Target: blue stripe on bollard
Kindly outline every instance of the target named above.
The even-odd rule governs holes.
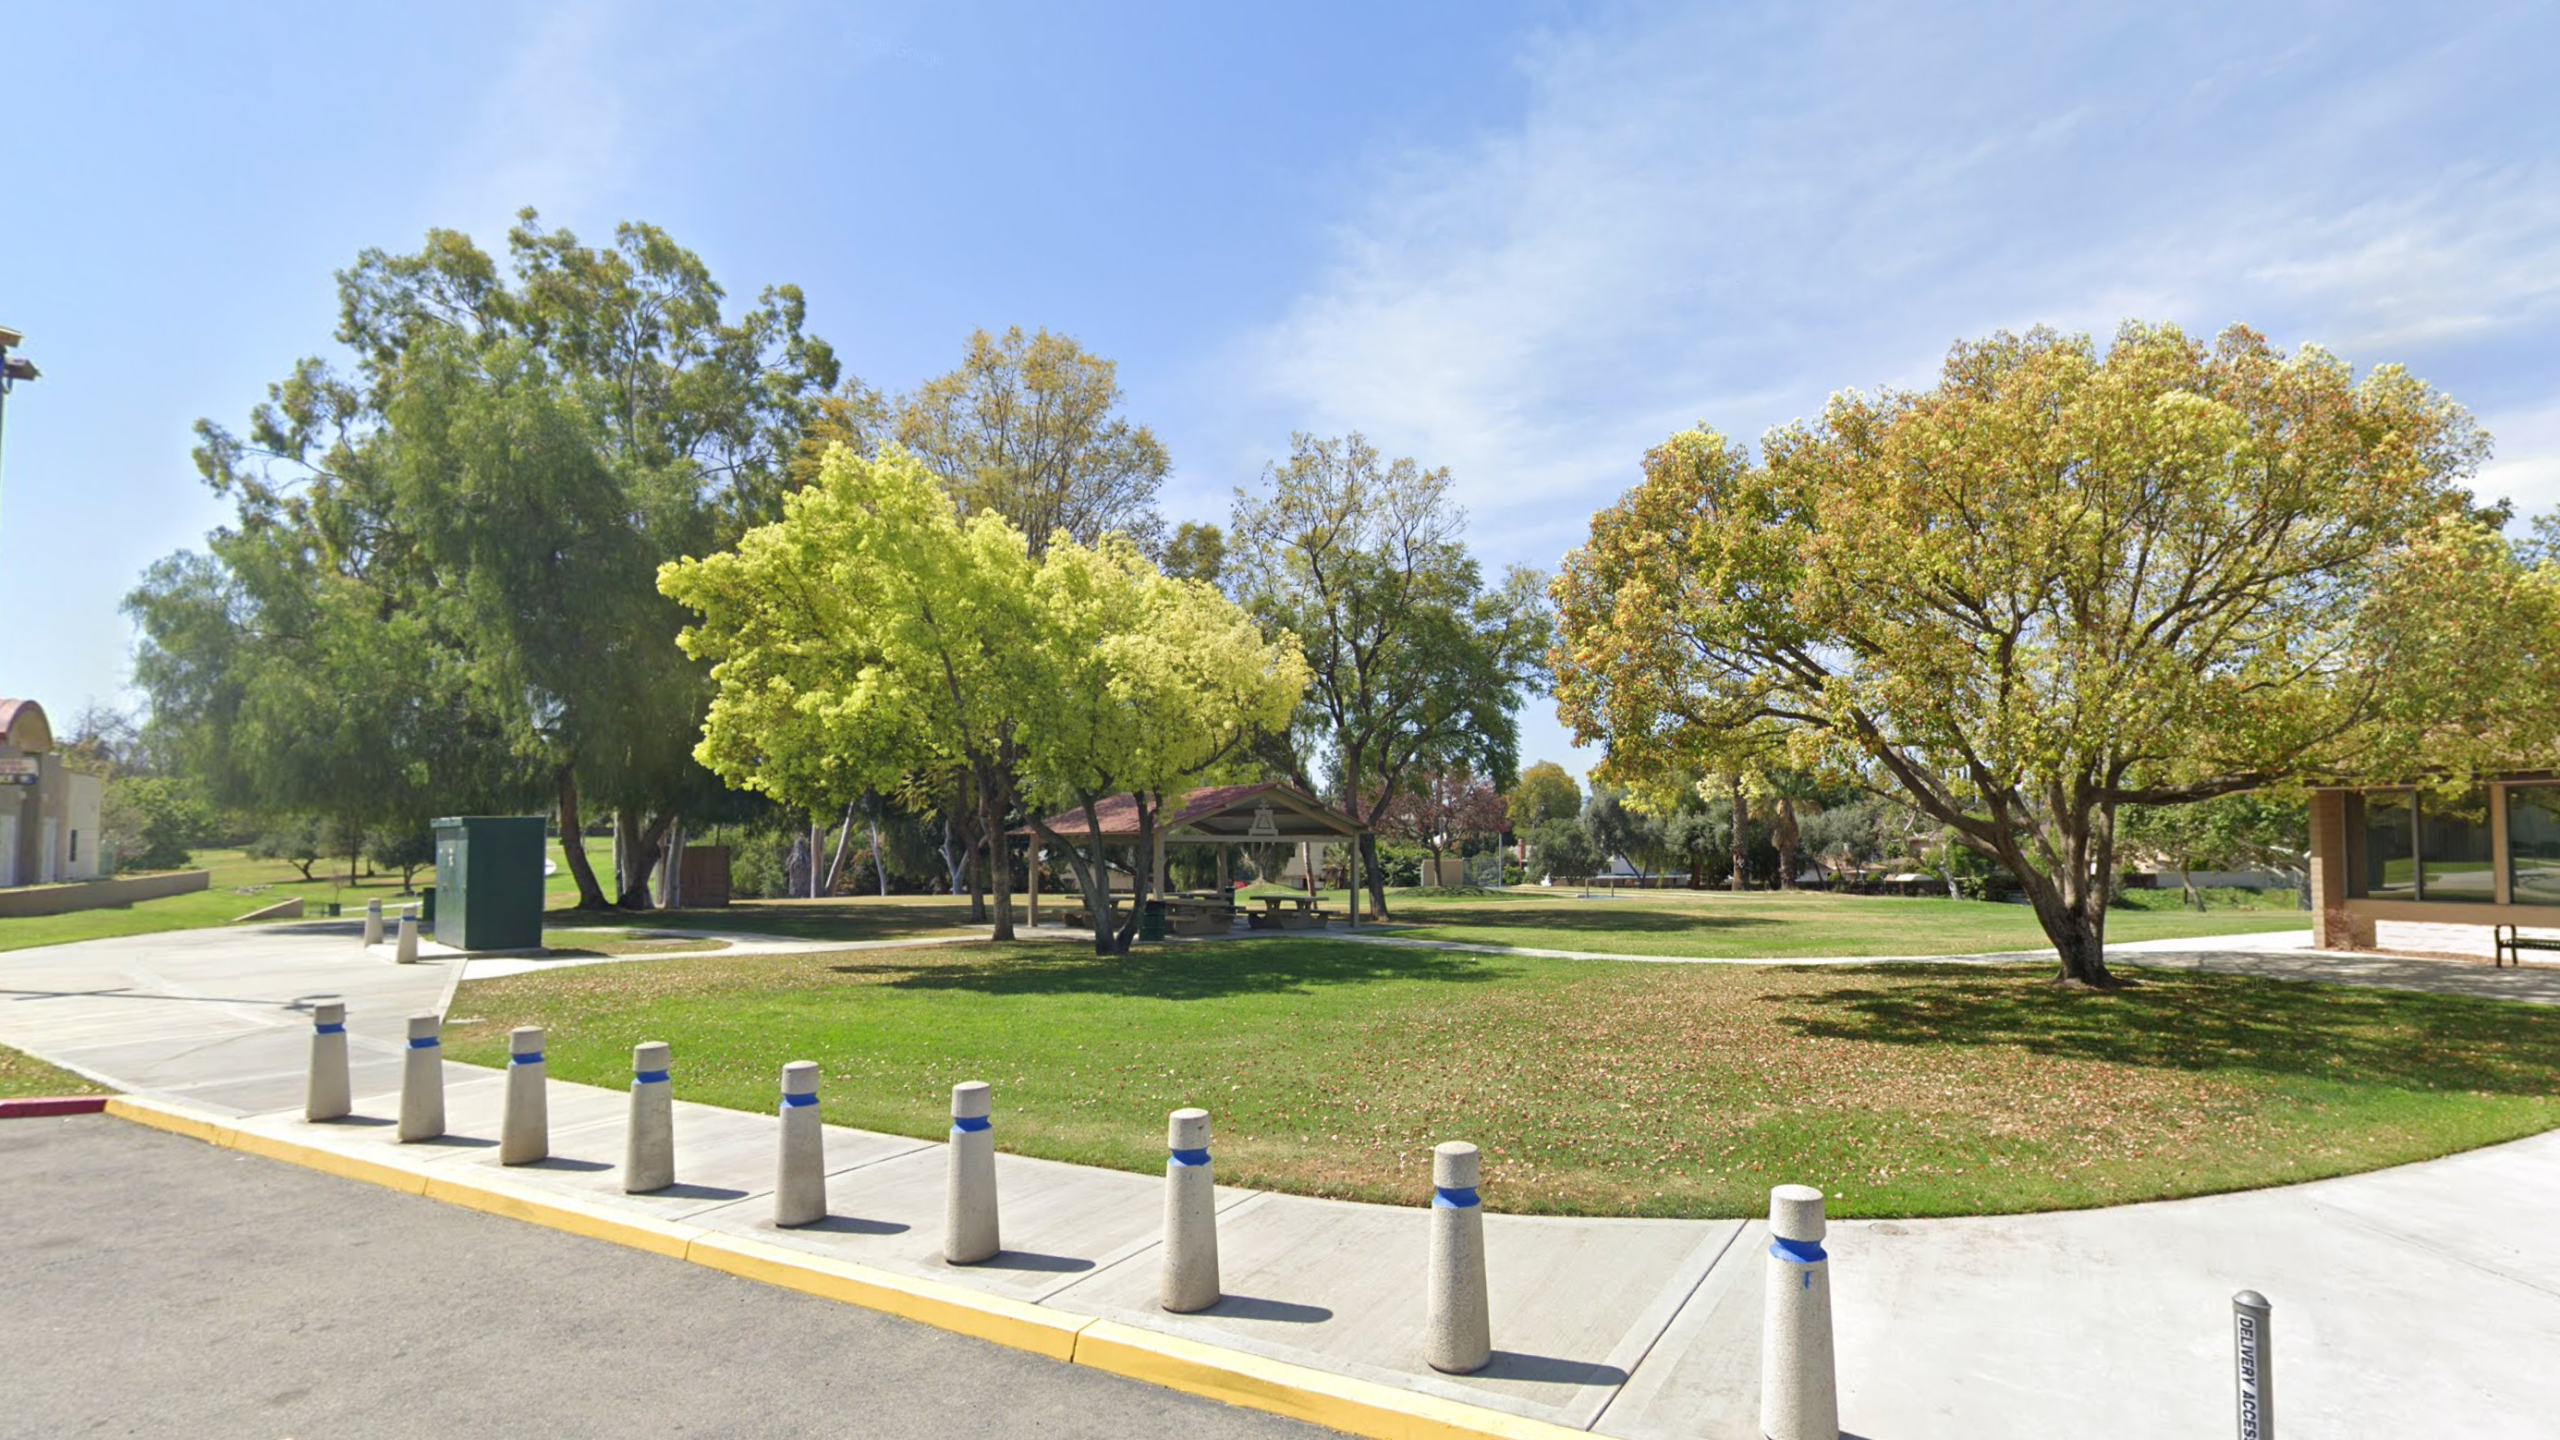
[[[965,1132],[972,1133],[990,1130],[992,1126],[991,1117],[963,1117],[953,1120],[952,1129],[956,1132]]]
[[[338,1034],[345,1033],[345,1026],[341,1023],[336,1024],[315,1024],[315,1034]]]
[[[1187,1167],[1208,1165],[1210,1161],[1210,1153],[1207,1149],[1185,1150],[1176,1149],[1169,1152],[1172,1162]]]
[[[518,1065],[531,1065],[544,1063],[544,1053],[538,1051],[524,1054],[510,1054],[510,1063]]]
[[[784,1091],[781,1097],[783,1105],[795,1108],[818,1105],[818,1096],[814,1094],[798,1094]]]
[[[426,1037],[422,1038],[412,1037],[409,1042],[409,1048],[415,1049],[438,1048],[440,1043],[436,1037]]]
[[[1436,1187],[1433,1203],[1434,1208],[1462,1208],[1479,1205],[1480,1201],[1476,1189],[1470,1188]]]
[[[634,1083],[657,1083],[669,1081],[669,1072],[665,1070],[635,1072]]]
[[[1827,1260],[1827,1254],[1819,1242],[1774,1238],[1769,1252],[1773,1257],[1797,1263],[1811,1264]]]

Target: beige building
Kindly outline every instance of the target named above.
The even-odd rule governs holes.
[[[49,723],[40,705],[30,700],[0,699],[0,888],[93,879],[101,874],[99,839],[103,785],[97,777],[68,771],[54,755]]]
[[[2374,948],[2379,925],[2560,927],[2560,774],[2520,773],[2492,779],[2466,791],[2449,792],[2404,788],[2332,789],[2315,791],[2311,809],[2315,941],[2324,948]]]

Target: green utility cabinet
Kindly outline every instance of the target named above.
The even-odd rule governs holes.
[[[434,820],[436,899],[434,933],[439,942],[465,951],[528,950],[540,948],[545,894],[544,857],[547,826],[541,817],[451,817]]]

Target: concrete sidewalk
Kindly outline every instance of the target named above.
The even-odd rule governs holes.
[[[1161,1179],[1001,1155],[1005,1254],[982,1266],[940,1262],[943,1150],[937,1142],[829,1128],[829,1220],[791,1232],[770,1225],[775,1117],[679,1103],[676,1188],[632,1197],[619,1190],[624,1094],[554,1082],[552,1160],[530,1168],[495,1164],[500,1076],[449,1064],[450,1138],[406,1147],[393,1141],[400,1015],[433,1006],[446,976],[361,958],[349,936],[292,934],[290,927],[96,942],[0,960],[0,1041],[224,1121],[246,1147],[298,1147],[391,1183],[488,1209],[549,1206],[631,1225],[634,1242],[728,1267],[805,1265],[841,1281],[846,1268],[982,1297],[1034,1333],[1074,1337],[1068,1349],[1168,1347],[1205,1367],[1277,1362],[1362,1385],[1634,1440],[1754,1435],[1764,1230],[1757,1222],[1488,1217],[1496,1363],[1476,1377],[1441,1377],[1422,1364],[1424,1211],[1228,1190],[1220,1218],[1226,1300],[1209,1313],[1175,1317],[1155,1307]],[[2229,1295],[2250,1286],[2273,1297],[2285,1435],[2544,1434],[2560,1400],[2560,1279],[2560,1134],[2421,1165],[2280,1190],[2089,1212],[1989,1219],[1837,1223],[1831,1235],[1844,1426],[1862,1437],[2218,1434],[2229,1422]],[[362,1119],[313,1127],[297,1119],[309,995],[348,994]]]

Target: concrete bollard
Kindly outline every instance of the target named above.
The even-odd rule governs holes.
[[[309,1060],[305,1110],[305,1120],[315,1122],[343,1118],[351,1113],[351,1082],[347,1040],[344,1023],[346,1008],[342,999],[314,1001],[312,1012],[314,1026]]]
[[[509,1059],[506,1071],[505,1103],[499,1159],[502,1165],[528,1165],[548,1158],[547,1069],[544,1054],[546,1035],[542,1027],[518,1027],[510,1031]]]
[[[380,944],[383,938],[383,903],[377,898],[367,900],[363,929],[363,944],[368,947]]]
[[[418,940],[417,919],[414,914],[403,914],[398,920],[395,961],[400,964],[415,964],[418,960]]]
[[[1482,1209],[1476,1190],[1480,1177],[1480,1153],[1473,1143],[1451,1141],[1436,1146],[1433,1160],[1435,1193],[1430,1214],[1426,1359],[1435,1370],[1464,1375],[1483,1368],[1492,1358]]]
[[[664,1042],[645,1042],[635,1047],[623,1187],[625,1193],[641,1193],[665,1188],[674,1184],[672,1106],[672,1088],[668,1071],[672,1049]]]
[[[1839,1428],[1827,1254],[1820,1243],[1826,1233],[1823,1192],[1807,1185],[1782,1185],[1771,1190],[1770,1235],[1762,1339],[1761,1432],[1771,1440],[1837,1440]]]
[[[822,1126],[817,1091],[820,1070],[814,1062],[788,1062],[782,1069],[774,1222],[779,1226],[804,1226],[824,1219],[827,1212]]]
[[[997,1188],[992,1140],[991,1091],[987,1082],[972,1081],[954,1085],[951,1098],[952,1123],[948,1138],[945,1251],[946,1263],[963,1264],[989,1260],[1001,1250]]]
[[[418,1142],[440,1138],[445,1132],[446,1117],[440,1037],[441,1017],[433,1012],[410,1016],[397,1137],[400,1142]]]
[[[1220,1300],[1221,1290],[1217,1244],[1213,1171],[1209,1151],[1211,1118],[1205,1109],[1186,1108],[1173,1111],[1169,1118],[1161,1304],[1166,1311],[1185,1313],[1206,1309]]]
[[[2273,1440],[2274,1425],[2271,1303],[2255,1290],[2244,1290],[2233,1297],[2235,1356],[2235,1410],[2237,1440]]]

